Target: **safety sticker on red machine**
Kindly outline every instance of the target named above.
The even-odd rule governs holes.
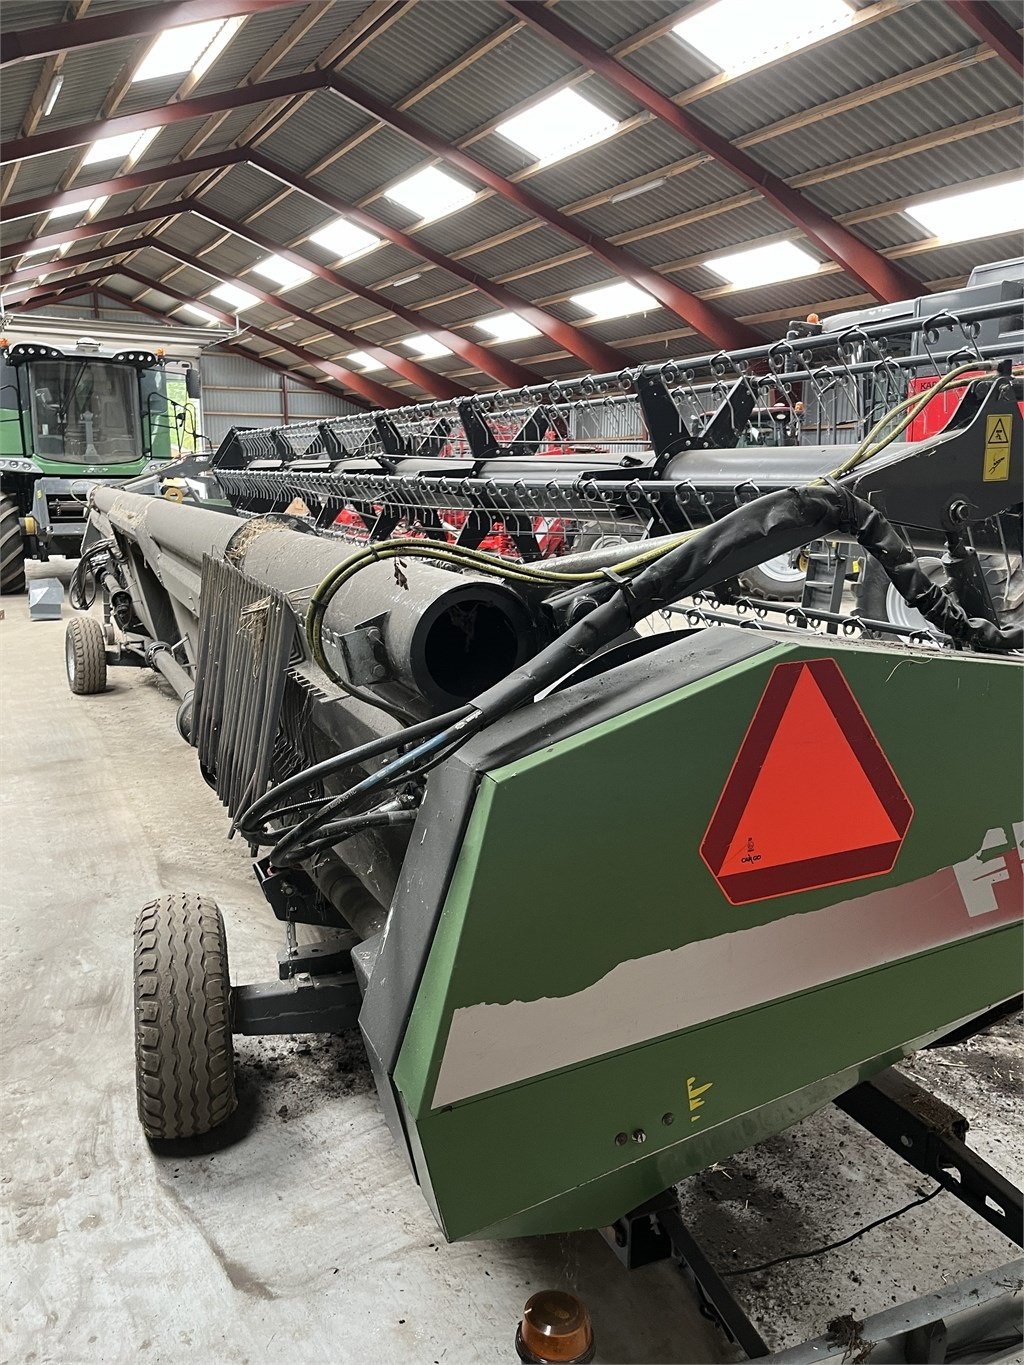
[[[835,660],[827,658],[775,666],[734,762],[699,850],[702,858],[730,903],[740,905],[886,873],[893,868],[914,811]]]

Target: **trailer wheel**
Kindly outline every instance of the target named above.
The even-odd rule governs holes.
[[[92,616],[80,615],[71,618],[68,623],[65,640],[65,658],[68,681],[72,693],[79,695],[90,695],[102,692],[105,688],[107,667],[104,630],[99,621]]]
[[[25,558],[25,545],[18,506],[10,497],[2,496],[0,500],[0,593],[6,595],[24,592],[26,587]]]
[[[910,629],[926,631],[934,630],[921,613],[907,604],[892,584],[878,562],[869,555],[865,560],[855,592],[857,613],[865,619],[885,621]],[[1019,560],[1012,560],[1008,567],[1004,556],[982,552],[979,557],[999,622],[1005,628],[1019,623],[1024,602],[1024,572]],[[931,581],[943,586],[947,583],[946,571],[940,558],[933,556],[922,556],[918,559],[922,569]]]
[[[136,921],[134,943],[135,1041],[138,1114],[148,1139],[177,1139],[203,1134],[225,1121],[236,1107],[231,1021],[231,997],[226,939],[222,918],[215,901],[189,893],[158,898],[142,908]]]
[[[798,600],[802,597],[806,571],[787,554],[778,556],[748,570],[739,576],[739,581],[749,594],[768,600],[783,601]]]

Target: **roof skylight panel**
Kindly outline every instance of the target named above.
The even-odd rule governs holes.
[[[750,288],[809,275],[818,271],[820,263],[812,254],[791,242],[777,242],[725,254],[706,261],[706,268],[719,275],[737,288]]]
[[[495,131],[524,149],[542,163],[547,164],[576,153],[610,136],[618,126],[617,121],[573,90],[566,89],[549,96],[523,112],[498,124]]]
[[[463,207],[474,199],[477,192],[436,167],[430,166],[407,177],[386,191],[386,197],[402,205],[423,221],[433,221]]]
[[[839,32],[853,21],[856,13],[845,0],[715,0],[682,20],[672,31],[724,71],[731,73],[749,69],[789,54],[832,33]]]

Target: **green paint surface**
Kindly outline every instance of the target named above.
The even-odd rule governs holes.
[[[883,649],[830,644],[815,648],[787,643],[493,772],[483,779],[394,1075],[422,1148],[420,1179],[431,1188],[449,1238],[546,1232],[605,1223],[671,1183],[795,1121],[929,1037],[1020,989],[1020,928],[1005,928],[512,1085],[434,1113],[431,1103],[454,1009],[572,995],[603,979],[618,964],[915,881],[976,853],[988,830],[1020,821],[1024,670],[1010,663],[948,653],[925,657]],[[740,907],[730,906],[698,855],[699,844],[774,664],[826,654],[834,656],[916,811],[892,873]],[[685,1105],[688,1076],[714,1083],[693,1125]],[[830,775],[811,764],[802,781],[808,802]],[[647,1141],[616,1146],[615,1134],[638,1130]]]

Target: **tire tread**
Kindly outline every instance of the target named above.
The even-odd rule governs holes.
[[[230,1008],[230,988],[226,939],[220,910],[211,899],[184,893],[151,900],[139,913],[135,928],[135,1029],[138,1112],[145,1134],[154,1140],[199,1136],[225,1121],[236,1108]]]

